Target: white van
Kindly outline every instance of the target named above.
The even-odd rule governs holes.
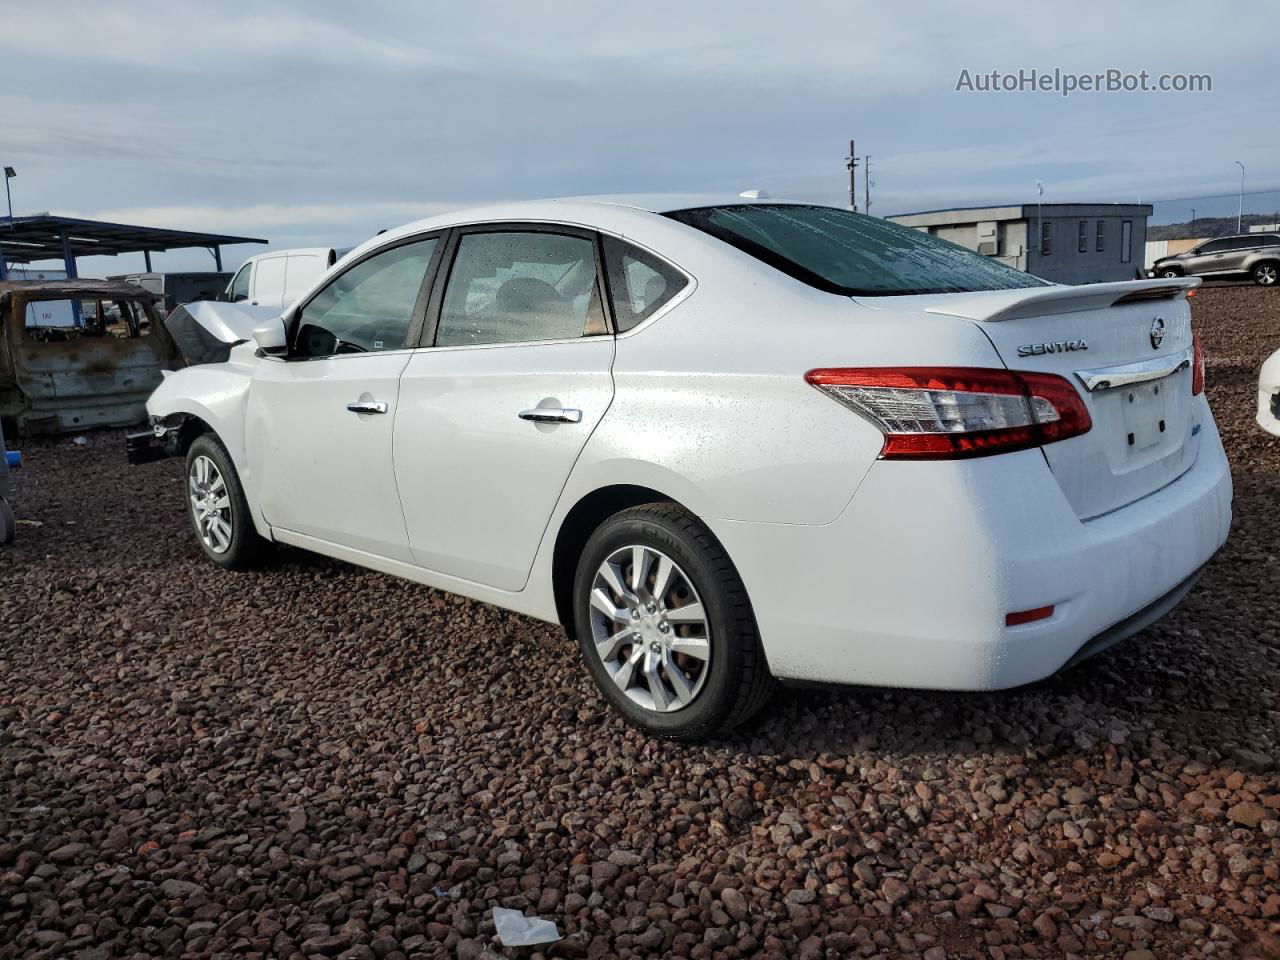
[[[248,301],[251,305],[283,308],[289,305],[347,251],[330,248],[297,248],[266,253],[251,257],[240,268],[227,286],[223,299],[230,302]]]

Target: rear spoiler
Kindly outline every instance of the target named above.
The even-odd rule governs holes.
[[[1028,317],[1068,313],[1105,308],[1126,303],[1184,298],[1201,282],[1198,277],[1098,283],[1074,286],[1060,285],[999,291],[951,295],[926,308],[927,313],[955,316],[982,322],[995,322]]]

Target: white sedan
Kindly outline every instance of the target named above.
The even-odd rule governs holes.
[[[293,545],[565,625],[605,699],[651,735],[697,740],[735,727],[763,706],[776,680],[985,691],[1033,682],[1140,630],[1177,604],[1228,534],[1231,494],[1228,466],[1208,402],[1183,279],[1054,286],[931,236],[841,209],[771,201],[653,197],[543,201],[462,211],[386,232],[350,253],[281,317],[261,326],[223,362],[190,367],[168,377],[148,402],[156,439],[187,458],[189,516],[202,551],[224,568],[245,565],[266,540]]]
[[[1262,429],[1276,436],[1280,436],[1280,351],[1276,351],[1262,365],[1259,377],[1257,413],[1256,418],[1257,422]]]

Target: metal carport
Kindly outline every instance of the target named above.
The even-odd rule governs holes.
[[[237,244],[266,244],[265,239],[123,224],[43,214],[0,218],[0,281],[6,280],[7,264],[61,259],[64,263],[68,280],[78,277],[75,260],[81,256],[112,256],[124,253],[143,252],[147,271],[151,270],[150,253],[181,248],[207,248],[213,256],[217,270],[221,272],[221,246]]]

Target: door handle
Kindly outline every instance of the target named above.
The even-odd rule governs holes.
[[[384,414],[388,412],[388,407],[387,403],[378,401],[360,401],[351,403],[346,406],[347,411],[359,414]]]
[[[583,417],[580,409],[563,408],[539,407],[522,411],[518,415],[520,419],[540,423],[579,423]]]

